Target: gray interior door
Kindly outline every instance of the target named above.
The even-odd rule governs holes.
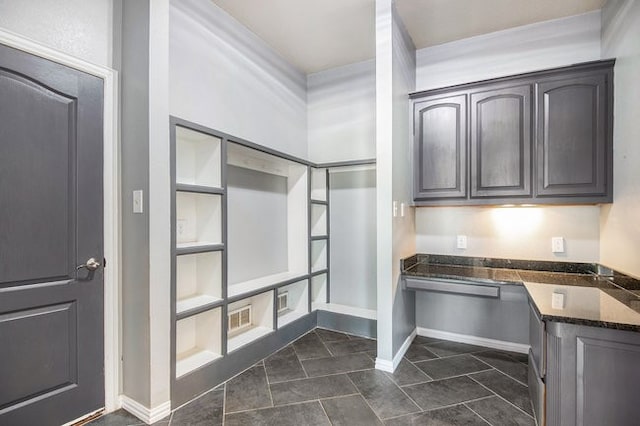
[[[102,163],[103,141],[103,83],[101,79],[0,44],[0,425],[60,425],[104,406],[103,268],[93,263],[77,269],[91,259],[103,264],[103,202]]]

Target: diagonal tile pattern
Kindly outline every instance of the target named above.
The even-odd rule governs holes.
[[[417,336],[393,374],[374,369],[376,341],[325,329],[315,329],[291,344],[256,364],[231,380],[174,411],[172,415],[154,424],[158,426],[253,425],[443,425],[505,425],[534,426],[526,379],[528,367],[522,355],[477,346]],[[120,410],[93,420],[91,426],[136,426],[144,424],[125,411]]]

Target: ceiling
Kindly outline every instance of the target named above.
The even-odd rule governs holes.
[[[375,54],[375,0],[211,0],[256,34],[277,51],[289,62],[307,74],[373,58]],[[509,28],[583,13],[601,8],[605,0],[396,0],[397,9],[417,49]]]

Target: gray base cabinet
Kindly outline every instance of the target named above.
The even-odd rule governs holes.
[[[612,203],[613,68],[615,60],[606,60],[416,93],[410,95],[414,103],[414,200],[417,205],[557,204]]]
[[[538,326],[531,326],[531,343],[529,385],[533,406],[539,425],[556,426],[584,425],[589,426],[614,425],[620,426],[640,424],[640,405],[637,400],[640,393],[640,333],[556,322],[542,322],[532,308],[530,324],[536,322]],[[544,370],[540,370],[540,358],[544,358]],[[542,336],[542,348],[538,343]]]

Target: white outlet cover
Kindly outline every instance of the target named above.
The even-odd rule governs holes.
[[[456,243],[456,247],[459,249],[466,249],[467,247],[467,236],[465,235],[457,235]]]
[[[564,253],[565,251],[564,242],[564,238],[562,237],[552,237],[552,252],[555,253]]]

